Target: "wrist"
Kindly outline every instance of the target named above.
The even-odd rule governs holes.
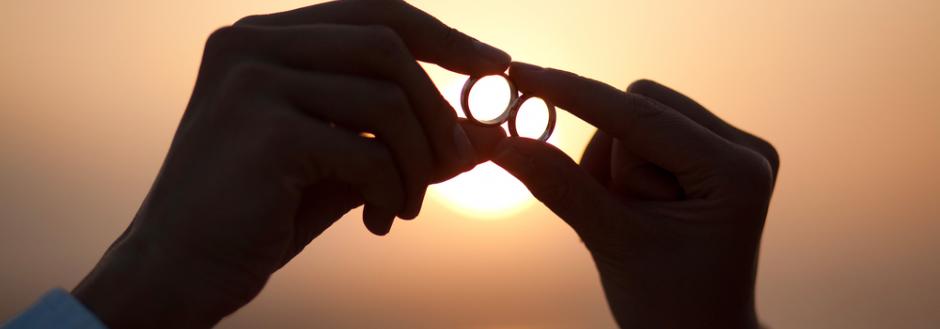
[[[629,267],[594,256],[606,298],[616,320],[621,327],[640,328],[731,328],[754,329],[759,328],[754,300],[753,288],[741,282],[752,282],[746,278],[733,276],[729,273],[710,273],[702,271],[655,266],[651,268],[643,267]]]
[[[110,328],[208,328],[218,322],[224,314],[211,310],[206,310],[211,294],[206,293],[207,286],[200,283],[198,279],[206,274],[192,275],[199,272],[195,262],[187,261],[155,246],[132,234],[116,243],[75,289],[71,293]]]

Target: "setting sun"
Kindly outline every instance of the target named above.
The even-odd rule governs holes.
[[[491,162],[485,162],[472,170],[448,181],[431,187],[430,196],[447,207],[466,216],[484,220],[506,218],[523,211],[534,203],[534,199],[524,185],[504,170]],[[548,118],[544,103],[539,99],[533,98],[522,105],[517,122],[519,133],[525,137],[537,137],[545,128]],[[480,83],[475,86],[471,95],[471,101],[475,114],[478,104],[480,109],[491,112],[493,108],[497,111],[505,108],[508,102],[506,98],[508,86],[504,83]],[[444,85],[442,93],[457,111],[460,117],[466,117],[460,110],[460,94],[465,77],[453,79]],[[557,129],[547,142],[554,144],[560,137]],[[503,129],[507,129],[507,124],[502,124]]]

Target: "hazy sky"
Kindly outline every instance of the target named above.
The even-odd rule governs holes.
[[[524,1],[411,1],[456,28],[506,50],[518,60],[566,69],[622,87],[639,78],[651,78],[689,94],[730,122],[774,143],[782,157],[782,165],[764,236],[758,280],[759,316],[773,328],[931,328],[940,322],[940,205],[938,201],[940,148],[940,1]],[[158,169],[189,96],[206,36],[213,30],[248,14],[278,11],[311,4],[299,1],[232,1],[0,0],[0,319],[7,319],[54,285],[71,289],[129,222]],[[493,220],[470,218],[431,199],[417,221],[397,224],[388,238],[369,236],[354,210],[277,275],[257,300],[223,323],[221,328],[356,328],[380,326],[386,328],[454,327],[461,328],[613,328],[592,262],[574,233],[538,203],[511,217]],[[568,114],[559,117],[559,145],[572,156],[579,157],[592,129]],[[429,73],[442,88],[456,80],[455,76],[434,68]]]

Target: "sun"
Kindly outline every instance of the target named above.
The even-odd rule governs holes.
[[[486,162],[469,171],[446,182],[430,186],[429,197],[450,209],[468,217],[485,220],[502,219],[519,213],[533,205],[535,201],[525,186],[510,174],[492,162]],[[473,94],[479,94],[483,96],[472,95],[471,102],[484,103],[492,107],[505,106],[506,87],[498,84],[480,84],[475,86]],[[520,111],[518,126],[520,133],[525,136],[527,131],[539,133],[547,121],[547,113],[543,110],[526,110],[530,102],[527,102]],[[464,117],[459,104],[461,89],[466,78],[452,78],[441,91],[444,96],[457,111],[459,116]],[[547,141],[553,144],[559,138],[557,130]]]
[[[479,165],[472,170],[445,182],[432,186],[429,190],[431,197],[437,200],[450,209],[469,217],[480,219],[498,219],[508,217],[523,211],[533,203],[533,199],[525,186],[504,170],[492,162],[488,162]]]

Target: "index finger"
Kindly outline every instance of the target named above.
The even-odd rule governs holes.
[[[446,25],[432,16],[402,1],[394,0],[344,0],[325,3],[274,14],[251,16],[242,19],[235,25],[255,25],[272,26],[326,24],[361,25],[382,25],[394,30],[403,40],[416,59],[436,64],[455,72],[468,75],[483,75],[503,72],[509,66],[511,59],[507,53],[477,40]]]
[[[775,178],[779,167],[780,160],[776,150],[769,142],[746,131],[740,129],[722,119],[694,100],[683,94],[659,83],[648,80],[638,80],[630,85],[627,92],[643,95],[653,99],[684,115],[727,140],[751,149],[768,160]]]
[[[609,85],[564,71],[544,68],[522,63],[513,63],[510,69],[510,76],[520,90],[550,101],[569,112],[594,125],[621,142],[641,157],[675,174],[685,186],[693,179],[701,179],[701,170],[710,168],[730,150],[728,142],[688,118],[670,110],[656,101],[637,94],[625,93]]]

